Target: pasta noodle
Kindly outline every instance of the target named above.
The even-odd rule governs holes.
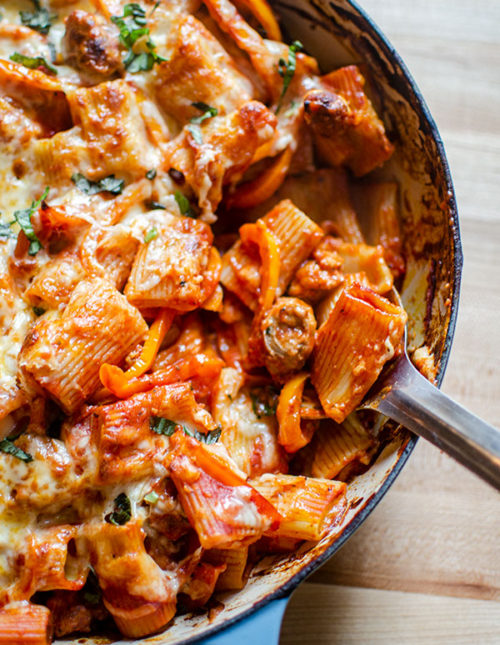
[[[143,0],[135,4],[119,0],[40,0],[29,13],[7,0],[2,5],[0,75],[0,139],[2,184],[0,206],[0,643],[48,645],[53,639],[115,626],[124,637],[141,638],[167,628],[177,612],[200,612],[219,594],[242,590],[258,557],[290,552],[333,533],[346,513],[350,477],[369,467],[378,446],[370,417],[355,410],[387,361],[397,353],[407,314],[386,296],[404,275],[404,258],[398,219],[398,185],[370,176],[394,151],[358,68],[352,65],[323,74],[299,42],[283,43],[280,25],[267,0]]]

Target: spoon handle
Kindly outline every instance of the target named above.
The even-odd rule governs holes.
[[[419,373],[413,365],[403,356],[398,361],[391,376],[392,386],[384,389],[374,408],[432,443],[500,491],[500,431],[471,413],[441,392]]]

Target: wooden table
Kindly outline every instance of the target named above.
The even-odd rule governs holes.
[[[283,623],[281,644],[393,644],[434,643],[500,644],[500,495],[421,439],[399,479],[366,522],[337,555],[300,587],[291,601]],[[443,390],[486,420],[500,428],[500,0],[358,0],[398,49],[423,93],[443,137],[456,189],[465,258],[458,325]]]

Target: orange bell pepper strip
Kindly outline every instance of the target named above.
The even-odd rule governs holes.
[[[281,41],[282,37],[279,25],[267,1],[268,0],[237,0],[236,5],[242,5],[248,9],[263,28],[265,31],[268,39],[272,40]]]
[[[258,220],[255,224],[244,224],[240,229],[240,237],[243,244],[250,242],[254,243],[258,246],[262,264],[262,275],[260,289],[259,304],[261,311],[265,311],[271,307],[275,298],[279,280],[280,268],[280,263],[279,243],[275,235],[270,231],[262,220]]]
[[[285,449],[288,453],[294,453],[309,443],[310,438],[303,433],[301,429],[301,420],[300,411],[304,386],[309,374],[305,372],[301,372],[291,377],[283,387],[280,393],[276,414],[279,425],[278,441]]]
[[[256,206],[272,196],[279,188],[283,182],[288,171],[293,154],[292,148],[288,147],[272,161],[271,165],[253,180],[240,184],[233,193],[228,196],[226,202],[228,208],[244,209]]]
[[[125,372],[116,366],[105,363],[101,366],[99,374],[102,384],[116,396],[120,398],[126,398],[135,392],[132,381],[143,375],[152,365],[154,361],[168,329],[169,329],[177,312],[167,308],[163,308],[159,313],[149,329],[149,333],[144,345],[140,356],[130,369]]]
[[[224,364],[223,360],[216,356],[209,356],[203,352],[187,359],[183,358],[174,362],[166,368],[160,369],[150,374],[146,374],[139,378],[134,378],[112,391],[118,398],[127,398],[135,394],[147,391],[157,386],[183,382],[196,377],[206,379],[217,379]],[[109,365],[106,370],[105,377],[109,378],[109,382],[114,388],[113,378],[117,381],[123,377],[123,372],[117,366]],[[109,385],[104,385],[109,389]]]

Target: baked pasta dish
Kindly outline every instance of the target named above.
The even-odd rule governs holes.
[[[370,97],[362,70],[353,64],[324,74],[300,42],[285,38],[266,0],[145,0],[3,0],[0,25],[0,306],[0,644],[45,644],[68,633],[96,633],[110,625],[127,637],[138,638],[164,630],[175,615],[210,607],[214,592],[241,589],[251,567],[263,554],[289,552],[334,530],[345,512],[348,479],[368,467],[379,445],[369,417],[356,409],[384,366],[400,349],[407,313],[387,296],[405,271],[398,222],[398,185],[372,174],[394,151]]]

